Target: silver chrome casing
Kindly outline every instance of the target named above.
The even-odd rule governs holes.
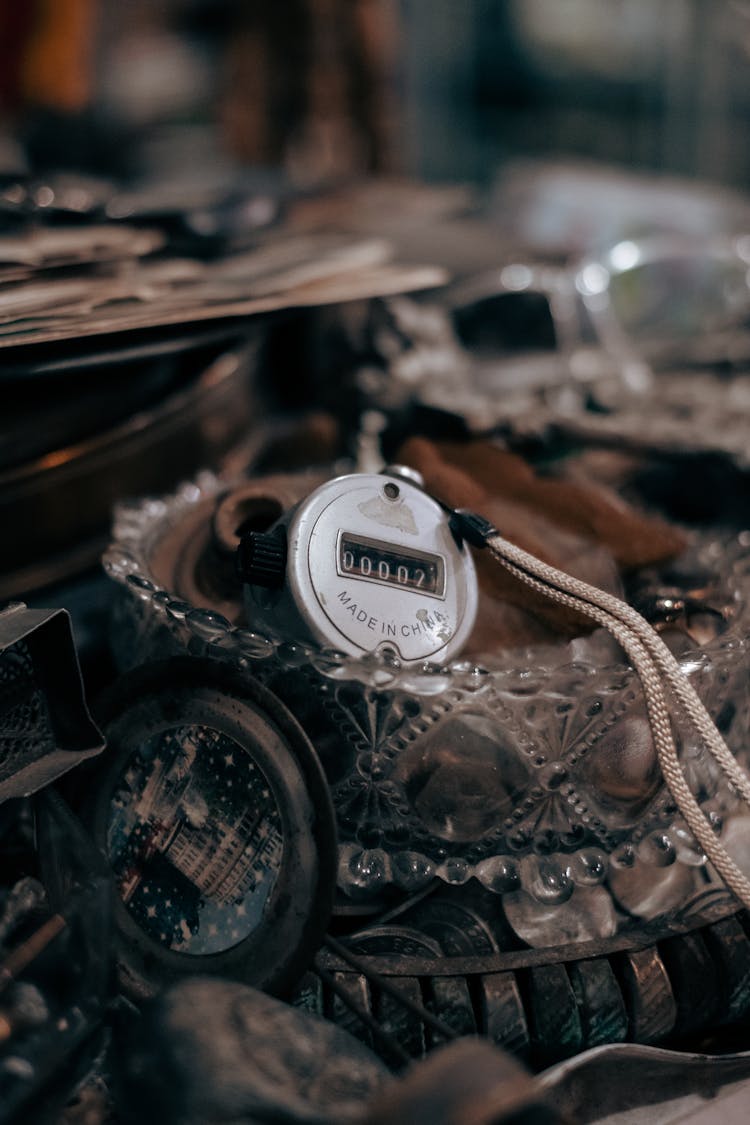
[[[309,636],[322,646],[357,656],[392,649],[404,663],[447,662],[463,647],[473,627],[477,608],[477,578],[469,547],[457,543],[445,513],[437,502],[405,478],[381,474],[351,474],[325,483],[297,506],[291,515],[288,530],[288,552],[284,590],[276,593],[249,587],[248,615],[292,639]],[[428,558],[434,566],[436,588],[432,591],[400,586],[380,579],[375,572],[368,576],[343,571],[341,563],[341,535],[350,535],[401,554],[405,561]]]

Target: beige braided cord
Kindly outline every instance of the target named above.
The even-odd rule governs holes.
[[[675,658],[662,639],[649,623],[631,606],[612,595],[545,563],[496,535],[487,542],[493,554],[503,563],[506,559],[518,569],[516,576],[524,580],[521,570],[540,579],[544,586],[542,592],[554,600],[557,589],[565,591],[586,603],[597,606],[630,628],[648,650],[678,699],[688,720],[705,741],[716,762],[736,789],[746,804],[750,805],[750,779],[730,751],[699,696],[688,680]],[[585,605],[577,604],[575,608],[581,613],[589,616]]]
[[[668,789],[692,833],[732,893],[750,909],[750,881],[734,862],[718,839],[685,780],[675,743],[672,724],[661,677],[668,682],[682,704],[685,715],[705,741],[709,751],[746,801],[750,804],[750,780],[736,761],[672,654],[647,621],[631,607],[619,599],[552,567],[494,534],[485,541],[494,558],[520,581],[550,599],[587,617],[608,630],[615,638],[631,660],[642,685],[649,722],[659,763]]]

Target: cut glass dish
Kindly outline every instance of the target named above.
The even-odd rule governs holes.
[[[401,668],[396,660],[361,659],[259,634],[241,624],[239,600],[235,621],[208,606],[194,606],[156,581],[151,564],[161,539],[227,487],[207,474],[170,496],[119,507],[104,567],[119,586],[113,633],[118,661],[123,669],[178,652],[223,659],[261,680],[285,702],[308,734],[326,770],[339,824],[339,890],[355,903],[378,899],[390,889],[415,895],[436,879],[455,887],[474,879],[500,898],[505,917],[518,938],[533,946],[611,937],[637,924],[679,929],[734,908],[734,901],[691,836],[661,778],[637,677],[607,637],[597,634],[568,643],[493,654],[485,663],[458,659],[446,667]],[[741,764],[748,762],[747,639],[749,630],[750,533],[696,536],[672,574],[642,574],[637,598],[657,615],[668,642]],[[689,783],[728,851],[740,865],[750,869],[750,817],[701,746],[687,734],[678,747]],[[692,613],[696,628],[682,628]]]

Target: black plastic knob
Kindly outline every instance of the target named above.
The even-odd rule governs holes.
[[[276,531],[270,532],[249,532],[241,538],[237,555],[237,571],[240,578],[244,583],[271,589],[282,587],[285,579],[287,555],[286,533]]]

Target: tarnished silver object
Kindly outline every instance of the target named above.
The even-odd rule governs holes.
[[[519,949],[487,955],[462,956],[426,955],[418,949],[419,929],[377,925],[346,938],[346,945],[328,937],[315,965],[323,983],[323,1008],[330,979],[335,975],[339,989],[351,991],[352,981],[358,981],[360,1008],[368,1018],[378,1016],[381,994],[404,995],[403,1004],[409,1006],[410,981],[420,979],[428,1012],[416,1013],[425,1023],[427,1050],[452,1037],[430,1027],[427,1018],[437,1015],[453,1034],[479,1034],[540,1070],[575,1053],[622,1041],[648,1045],[740,1026],[750,1010],[750,917],[740,911],[702,927],[657,942],[658,932],[643,930],[629,940],[592,941],[546,950]],[[345,1026],[358,1035],[362,1011],[353,1022],[349,1015]],[[377,1037],[372,1046],[381,1049]]]
[[[449,956],[489,956],[501,949],[490,920],[470,904],[452,899],[447,894],[440,896],[433,895],[407,913],[408,924],[414,926],[438,943],[443,953]]]
[[[418,957],[442,956],[444,951],[439,943],[418,929],[394,925],[388,926],[383,925],[370,928],[350,938],[354,952],[371,956],[392,956],[404,959],[404,963],[408,964],[409,958]]]
[[[535,1085],[539,1092],[551,1096],[565,1119],[584,1125],[621,1125],[638,1120],[648,1121],[649,1125],[662,1125],[683,1120],[711,1100],[738,1090],[750,1080],[750,1051],[715,1056],[643,1046],[613,1044],[592,1049],[546,1071],[537,1078]],[[715,1120],[720,1120],[722,1110],[718,1108]]]
[[[269,691],[221,663],[184,657],[145,666],[122,678],[99,703],[108,745],[91,786],[88,816],[96,842],[106,856],[116,884],[116,951],[123,989],[142,999],[175,980],[199,973],[220,973],[271,991],[284,990],[302,974],[321,940],[330,912],[336,869],[335,829],[330,799],[321,767],[305,735],[284,706]]]
[[[336,478],[321,486],[268,532],[251,531],[240,541],[239,572],[246,584],[246,613],[251,626],[295,640],[309,639],[352,655],[391,653],[407,664],[447,661],[461,649],[473,628],[477,602],[477,584],[473,561],[466,546],[458,540],[442,508],[421,490],[412,470],[389,469],[384,474],[354,474]]]
[[[509,972],[485,973],[479,979],[479,987],[481,1022],[481,1029],[492,1042],[503,1046],[509,1051],[523,1058],[528,1057],[529,1047],[529,1028],[517,981],[513,973]]]
[[[649,1043],[658,1041],[674,1030],[677,1017],[677,1010],[672,986],[663,961],[655,947],[628,952],[621,970],[632,1038],[641,1043]]]
[[[64,610],[31,609],[20,603],[13,603],[0,612],[0,801],[29,795],[46,786],[82,761],[100,752],[104,746],[104,739],[88,711],[68,613]]]

